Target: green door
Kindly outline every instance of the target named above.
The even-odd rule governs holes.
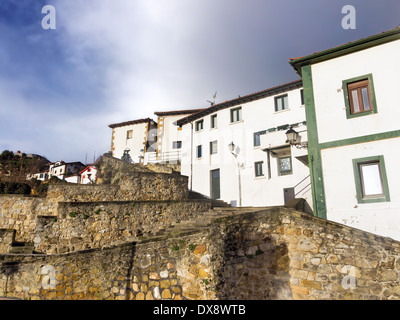
[[[219,199],[220,197],[220,170],[218,169],[214,170],[212,170],[210,171],[211,189],[211,198],[214,199]]]

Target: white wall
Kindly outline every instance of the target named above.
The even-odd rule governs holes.
[[[337,148],[333,148],[322,150],[323,177],[325,188],[327,215],[328,219],[370,232],[394,238],[400,241],[400,181],[398,173],[398,164],[400,153],[400,138],[394,138],[373,142],[364,143]],[[390,198],[390,202],[364,203],[358,203],[356,189],[352,160],[354,159],[384,155],[385,165],[388,183]]]
[[[169,115],[163,116],[158,118],[158,126],[159,124],[157,142],[158,154],[173,152],[180,151],[180,149],[173,149],[173,141],[182,141],[181,132],[176,124],[175,125],[176,121],[186,116],[187,115]],[[162,123],[162,127],[160,127],[160,123]]]
[[[114,145],[113,156],[120,159],[123,155],[125,149],[130,149],[129,153],[134,163],[139,163],[139,156],[144,156],[144,152],[140,150],[145,150],[145,144],[147,140],[146,136],[147,132],[147,121],[146,123],[142,123],[117,127],[114,128]],[[133,130],[133,134],[131,139],[127,139],[127,130]]]
[[[314,93],[314,101],[316,106],[316,117],[318,128],[318,134],[320,143],[395,130],[399,130],[400,108],[398,107],[400,99],[400,79],[399,75],[400,67],[399,53],[400,49],[400,40],[399,40],[334,59],[312,65],[312,73]],[[342,81],[372,73],[378,111],[376,114],[347,119],[346,115],[344,95],[342,89]]]
[[[314,96],[319,142],[323,143],[399,130],[400,110],[399,106],[400,96],[400,63],[398,56],[400,49],[400,40],[399,40],[312,65],[312,72]],[[326,149],[321,150],[323,176],[327,214],[328,219],[378,234],[400,240],[400,185],[397,165],[400,154],[400,138],[395,138],[371,142],[361,143]],[[357,203],[356,189],[352,159],[363,158],[384,155],[391,202],[365,203]],[[372,73],[378,113],[347,119],[346,115],[344,95],[342,89],[342,81],[361,76]]]
[[[260,206],[283,205],[283,188],[293,187],[304,178],[309,175],[309,168],[293,157],[300,154],[307,154],[307,150],[292,148],[292,158],[293,174],[285,176],[277,176],[277,160],[271,158],[271,180],[267,176],[267,154],[262,149],[285,145],[286,137],[285,130],[262,135],[261,146],[254,148],[253,133],[286,124],[291,124],[305,121],[305,113],[304,106],[301,106],[300,89],[288,91],[289,110],[274,112],[274,96],[242,104],[242,121],[235,123],[230,123],[230,110],[239,106],[223,109],[216,112],[218,128],[210,129],[211,114],[204,117],[204,129],[199,132],[195,132],[195,123],[198,119],[193,122],[193,147],[190,151],[191,139],[191,124],[184,125],[182,131],[183,145],[182,174],[192,177],[192,189],[210,197],[210,170],[219,168],[221,175],[221,199],[234,205],[239,205],[239,184],[237,163],[242,164],[240,168],[242,196],[242,206]],[[255,177],[254,163],[257,161],[264,161],[264,177]],[[218,140],[218,150],[217,154],[210,155],[210,141]],[[232,155],[228,147],[232,141],[237,147],[237,159]],[[196,148],[200,143],[203,147],[203,155],[201,159],[196,159]],[[305,195],[312,205],[310,189],[308,189],[309,193]],[[193,154],[193,168],[191,168],[191,150]],[[306,126],[302,126],[295,130],[306,130]],[[303,137],[306,141],[306,133],[302,132]]]

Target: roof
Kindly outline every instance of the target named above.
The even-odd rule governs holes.
[[[299,75],[301,72],[301,67],[307,65],[316,63],[334,58],[378,45],[386,43],[392,41],[400,39],[400,27],[396,27],[396,28],[373,35],[354,41],[343,44],[332,48],[317,52],[311,54],[306,56],[295,58],[291,58],[289,62]]]
[[[223,109],[238,105],[271,96],[278,94],[283,93],[287,91],[302,87],[302,80],[300,79],[264,90],[241,97],[223,102],[197,112],[190,115],[177,121],[177,125],[180,126],[191,122],[207,115]]]
[[[80,175],[81,174],[89,168],[97,170],[97,167],[89,165],[87,165],[84,169],[80,171]]]
[[[196,108],[198,109],[179,110],[170,111],[166,111],[154,112],[155,115],[160,116],[177,115],[181,115],[197,113],[197,112],[205,110],[207,108],[201,108],[203,109]]]
[[[149,118],[142,118],[144,119],[140,119],[123,122],[119,123],[111,124],[108,126],[111,128],[121,127],[125,126],[138,124],[143,123],[147,123],[152,122],[156,123],[155,121]]]

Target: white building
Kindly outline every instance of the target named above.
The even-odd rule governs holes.
[[[400,240],[400,181],[398,171],[398,165],[400,154],[400,89],[400,59],[400,28],[395,29],[304,57],[294,59],[290,62],[303,79],[305,103],[306,107],[311,178],[314,194],[314,211],[317,216],[377,234]]]
[[[143,162],[147,152],[155,152],[157,133],[157,123],[149,118],[136,120],[113,124],[110,124],[109,127],[112,128],[112,139],[111,146],[112,156],[118,158],[122,159],[125,153],[128,162],[138,163]]]
[[[172,111],[154,112],[157,117],[157,140],[155,153],[149,153],[147,159],[145,159],[145,163],[150,162],[176,163],[181,161],[182,139],[182,128],[176,124],[178,120],[184,117],[204,110],[205,109],[191,109],[189,110],[176,110]]]
[[[67,163],[63,161],[58,161],[49,165],[49,179],[53,176],[55,176],[62,180],[66,180],[70,182],[78,183],[75,178],[67,178],[73,176],[79,173],[79,172],[84,166],[84,164],[80,162],[69,162]]]
[[[49,172],[47,171],[42,171],[44,172],[33,173],[35,174],[30,174],[27,176],[27,180],[35,179],[40,181],[44,181],[48,179],[49,177]]]
[[[312,202],[310,189],[309,170],[307,166],[307,148],[290,147],[285,134],[292,125],[299,133],[303,143],[307,141],[304,106],[302,102],[302,81],[298,80],[293,82],[224,102],[178,120],[177,124],[182,127],[182,152],[181,173],[189,177],[189,188],[211,198],[223,200],[235,206],[265,206],[282,205],[293,197],[306,199],[310,206]]]
[[[83,169],[80,173],[80,183],[83,184],[93,184],[96,182],[98,169],[94,166],[92,165],[88,165],[87,167]]]

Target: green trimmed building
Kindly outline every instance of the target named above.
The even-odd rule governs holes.
[[[314,215],[380,235],[400,240],[400,173],[398,167],[400,159],[400,27],[385,32],[296,59],[291,59],[290,64],[302,78],[308,135],[308,154],[313,196]]]

